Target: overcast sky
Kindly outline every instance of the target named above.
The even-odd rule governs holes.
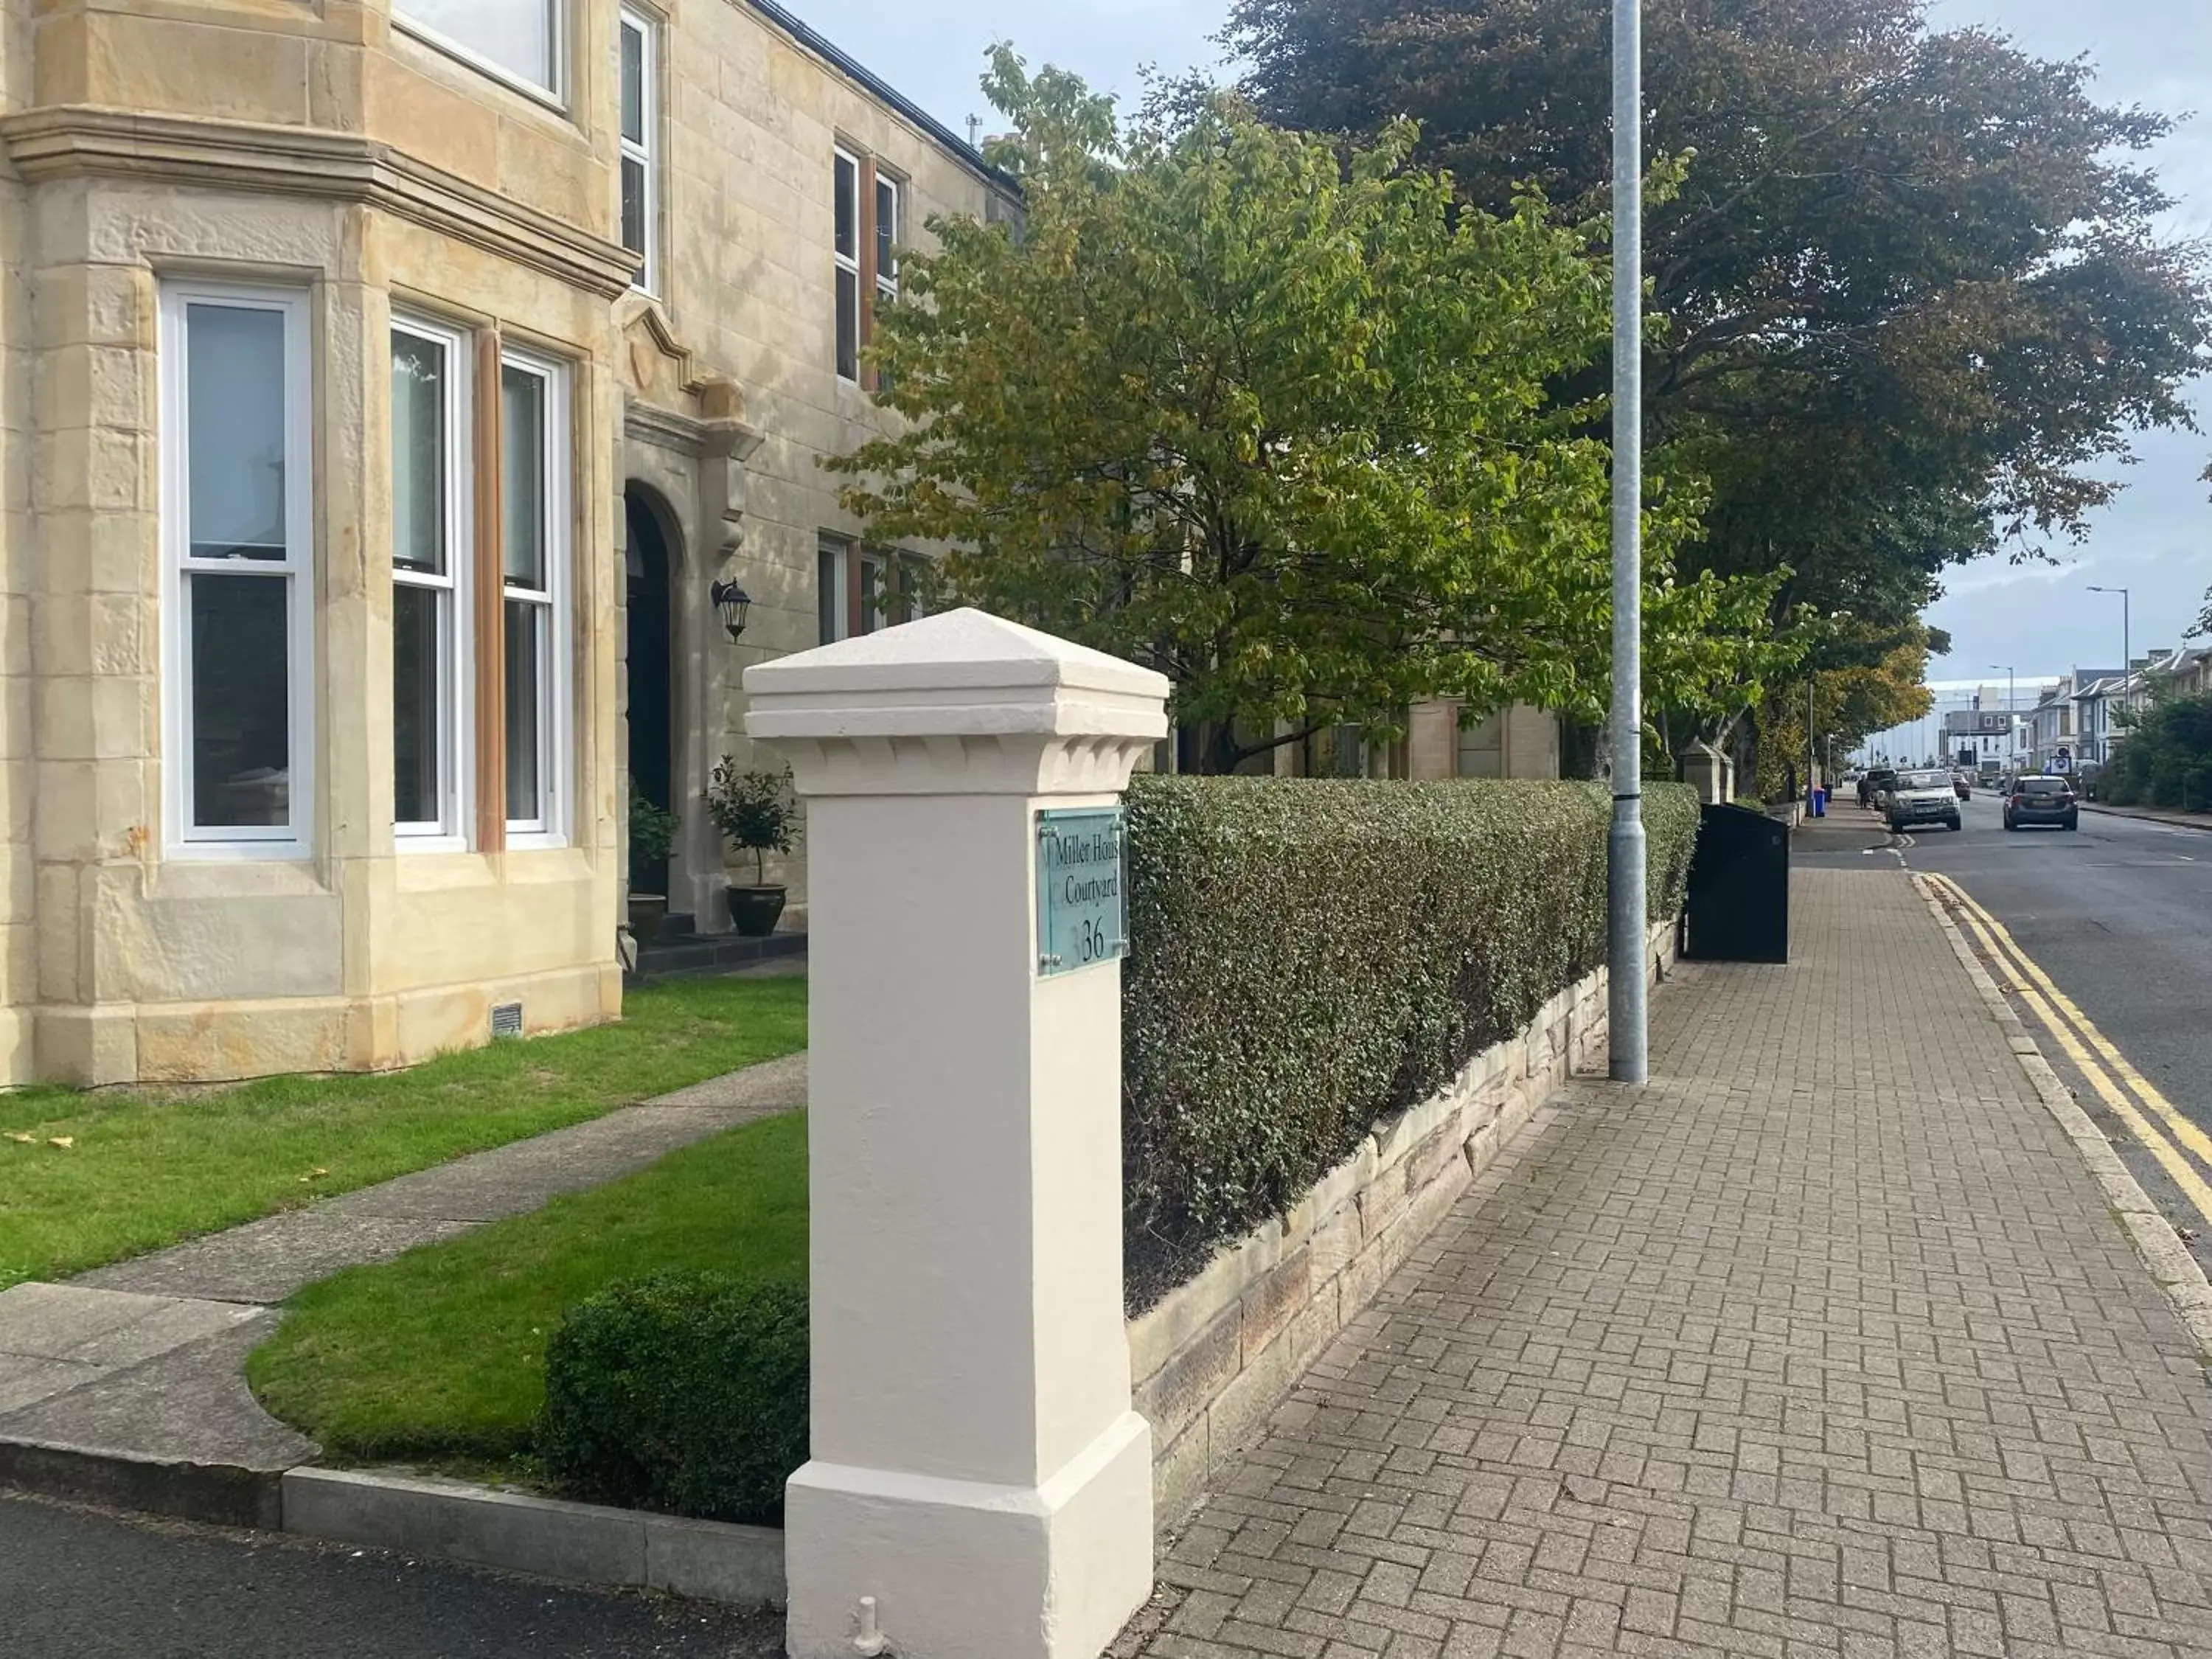
[[[1954,635],[1955,652],[1930,668],[1938,680],[1982,678],[1990,663],[2014,663],[2022,678],[2117,660],[2122,644],[2118,600],[2083,592],[2091,582],[2132,589],[2135,652],[2177,643],[2212,583],[2212,507],[2197,476],[2212,455],[2212,435],[2156,432],[2137,441],[2140,464],[2120,471],[2129,488],[2060,568],[1990,562],[1956,572],[1929,621]],[[895,9],[874,0],[787,0],[804,18],[961,132],[969,116],[992,117],[976,86],[983,53],[994,40],[1010,39],[1032,64],[1058,63],[1132,104],[1140,93],[1139,66],[1152,63],[1172,71],[1220,61],[1210,37],[1220,28],[1228,0],[915,0]],[[2203,0],[1935,0],[1938,26],[1993,25],[2044,58],[2089,56],[2106,99],[2178,112],[2203,110],[2154,158],[2172,193],[2185,199],[2171,226],[2177,235],[2212,236],[2212,35]],[[2199,381],[2195,398],[2200,424],[2212,428],[2212,382]]]

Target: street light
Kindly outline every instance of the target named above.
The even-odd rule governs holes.
[[[2128,693],[2129,678],[2132,672],[2131,641],[2131,605],[2130,589],[2121,586],[2105,586],[2091,585],[2087,591],[2107,594],[2117,593],[2123,599],[2124,649],[2120,690],[2123,709],[2129,706]],[[2100,732],[2099,759],[2102,762],[2109,747],[2109,739]],[[2109,716],[2106,726],[2109,730]]]
[[[1642,814],[1641,592],[1643,267],[1641,0],[1613,0],[1613,411],[1612,527],[1613,615],[1611,736],[1613,812],[1608,842],[1608,1074],[1616,1083],[1643,1084],[1649,1077],[1648,1047],[1646,839]]]
[[[2006,710],[2008,716],[2007,755],[2007,771],[2012,770],[2017,761],[2017,724],[2014,716],[2014,668],[2010,665],[1990,665],[1991,672],[2004,672],[2008,677]]]

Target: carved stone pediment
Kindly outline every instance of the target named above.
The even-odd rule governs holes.
[[[747,483],[746,464],[764,435],[744,419],[744,397],[736,381],[701,369],[690,349],[678,341],[658,304],[643,296],[633,295],[620,302],[617,316],[623,339],[622,364],[628,398],[625,427],[630,436],[688,457],[697,494],[700,541],[707,568],[718,570],[743,544]]]
[[[647,297],[632,295],[618,303],[617,316],[623,339],[622,366],[626,388],[633,399],[696,421],[744,423],[744,394],[733,380],[705,369],[696,362],[691,350],[679,341],[659,306]]]

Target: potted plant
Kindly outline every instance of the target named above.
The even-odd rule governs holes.
[[[788,769],[739,771],[733,758],[726,756],[715,770],[705,800],[717,827],[733,848],[754,854],[756,881],[751,886],[732,884],[726,891],[731,918],[740,936],[758,938],[773,933],[787,902],[787,888],[765,883],[764,856],[770,850],[784,854],[791,850],[798,811]]]
[[[681,827],[677,818],[653,804],[632,778],[629,786],[629,866],[634,880],[629,898],[629,923],[633,933],[641,940],[652,939],[668,912],[669,900],[665,894],[639,891],[635,882],[638,872],[661,870],[668,861]]]

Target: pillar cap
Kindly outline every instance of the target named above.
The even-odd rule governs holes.
[[[762,739],[1035,736],[1159,739],[1168,732],[1164,705],[1171,684],[1164,674],[968,607],[756,665],[744,676],[749,734]]]

